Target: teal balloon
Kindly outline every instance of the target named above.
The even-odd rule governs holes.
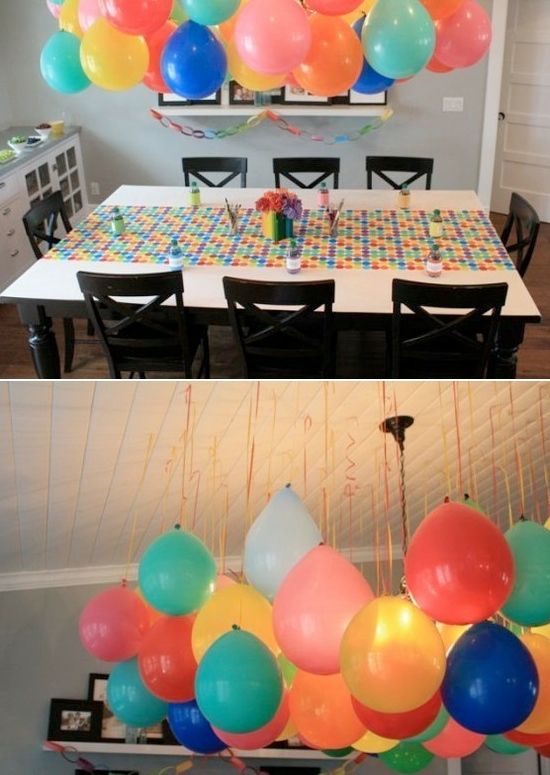
[[[421,743],[432,739],[441,732],[447,723],[449,718],[449,714],[443,705],[442,706],[435,720],[422,732],[412,737],[407,738],[407,742],[412,742]]]
[[[420,0],[386,0],[375,4],[362,29],[362,42],[366,59],[374,70],[387,78],[398,79],[411,77],[423,69],[432,57],[435,47],[435,28],[432,18]]]
[[[146,688],[141,679],[139,672],[137,658],[118,663],[110,674],[107,684],[107,704],[115,716],[125,724],[136,727],[147,727],[159,723],[166,715],[168,711],[168,704],[155,696]]]
[[[406,741],[400,743],[392,749],[383,753],[379,754],[379,758],[391,769],[399,773],[415,773],[420,771],[430,763],[434,756],[421,745],[418,743],[411,743]]]
[[[332,758],[343,758],[354,752],[354,748],[350,746],[345,748],[328,750],[323,749],[322,752],[326,755]]]
[[[512,755],[518,754],[529,750],[528,746],[521,745],[512,741],[501,735],[488,735],[485,741],[485,745],[492,751],[499,754]]]
[[[239,6],[240,0],[182,0],[183,7],[189,18],[199,24],[206,25],[216,25],[228,19],[235,14]]]
[[[233,733],[244,733],[253,731],[267,724],[277,712],[282,698],[283,686],[282,676],[275,657],[261,641],[249,632],[233,630],[222,636],[211,645],[199,663],[195,679],[196,700],[201,711],[212,726]]]
[[[514,622],[525,627],[539,626],[550,622],[550,530],[539,524],[529,521],[520,521],[506,532],[505,536],[513,555],[515,567],[515,578],[511,593],[501,610],[505,617]]]
[[[58,31],[47,40],[41,52],[40,63],[41,74],[48,86],[56,91],[67,94],[77,93],[85,89],[90,85],[90,81],[84,72],[80,60],[80,39],[74,34],[64,31]]]
[[[170,19],[175,22],[178,26],[188,19],[188,17],[183,8],[181,4],[180,0],[173,0],[172,8],[170,14]]]

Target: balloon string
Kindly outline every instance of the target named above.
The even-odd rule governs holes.
[[[303,450],[303,477],[304,497],[307,497],[308,493],[308,457],[307,453],[308,449],[308,435],[313,423],[311,416],[309,414],[305,416],[303,423],[303,433],[304,437]]]
[[[160,533],[161,535],[164,531],[167,513],[167,502],[169,490],[169,487],[165,487],[161,495],[161,501],[162,505],[161,510]],[[169,483],[170,481],[176,453],[176,448],[172,447],[170,455],[164,466],[164,472],[167,477]]]
[[[548,481],[548,477],[546,461],[546,453],[545,430],[544,420],[542,387],[539,385],[539,407],[540,429],[542,452],[543,468],[545,487],[546,506],[548,507],[549,503],[549,497],[550,495]]]
[[[187,409],[186,412],[186,420],[184,432],[184,438],[182,464],[182,478],[181,489],[180,512],[179,522],[183,525],[184,523],[184,515],[186,499],[185,488],[185,482],[187,458],[188,446],[188,439],[190,423],[192,394],[192,385],[190,384],[186,386],[184,393],[185,398],[184,398]]]
[[[444,477],[446,481],[447,495],[450,499],[452,492],[448,447],[447,442],[447,434],[444,423],[443,416],[442,385],[439,381],[438,386],[441,423],[441,430],[443,447],[444,457],[444,464],[443,468],[444,472]]]
[[[523,468],[520,455],[517,439],[514,444],[515,452],[515,457],[517,474],[520,494],[520,510],[521,516],[525,516],[525,500],[524,481]]]
[[[152,457],[153,443],[154,434],[149,434],[147,448],[142,471],[132,503],[131,508],[134,513],[131,530],[125,569],[124,578],[127,578],[130,563],[133,556],[138,517],[138,510],[136,507],[137,500],[145,480],[149,464]]]
[[[195,493],[194,500],[192,519],[191,528],[193,532],[196,528],[198,509],[198,503],[199,493],[201,481],[201,474],[200,470],[193,470],[190,476],[189,483],[196,479]]]
[[[535,498],[536,489],[535,484],[535,479],[534,464],[532,456],[531,449],[529,449],[528,452],[529,472],[530,486],[530,490],[532,494],[532,499],[534,499],[535,520],[539,523],[541,522],[540,513],[540,504],[538,498]]]
[[[271,440],[268,455],[267,478],[266,494],[267,496],[266,501],[270,500],[272,493],[272,466],[273,452],[275,445],[275,434],[277,415],[277,403],[278,399],[275,389],[272,393],[273,403],[273,407],[271,431]]]
[[[493,410],[498,410],[498,407],[492,406],[489,411],[491,434],[491,440],[492,448],[491,452],[492,464],[492,489],[493,511],[494,516],[493,518],[498,524],[500,523],[497,505],[497,470],[495,452],[496,448],[495,435],[495,427],[493,414]]]
[[[497,469],[500,470],[504,478],[506,492],[507,496],[508,512],[508,519],[509,527],[512,527],[514,524],[513,509],[512,504],[511,491],[510,487],[509,480],[506,470],[501,466],[497,464]]]
[[[376,588],[376,593],[377,597],[380,596],[381,588],[381,569],[380,548],[379,525],[379,520],[378,509],[375,500],[375,496],[374,487],[371,486],[371,511],[373,518],[373,524],[375,555]]]
[[[459,401],[458,392],[458,386],[456,382],[453,382],[453,395],[454,405],[455,427],[456,434],[457,456],[458,484],[458,489],[459,493],[463,494],[464,490],[463,480],[462,463],[461,440],[460,431]]]

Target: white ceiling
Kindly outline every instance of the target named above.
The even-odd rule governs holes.
[[[206,541],[215,554],[238,572],[246,528],[265,504],[268,494],[291,482],[323,529],[326,541],[352,554],[355,560],[384,556],[389,526],[395,551],[401,542],[397,447],[392,437],[379,431],[379,421],[396,413],[414,415],[415,423],[406,433],[405,463],[408,510],[411,529],[447,494],[457,498],[467,490],[504,529],[524,510],[526,516],[544,521],[547,515],[548,492],[544,448],[550,441],[550,385],[536,382],[461,383],[413,382],[112,382],[4,382],[0,384],[0,588],[83,582],[96,578],[117,578],[159,532],[179,519]]]

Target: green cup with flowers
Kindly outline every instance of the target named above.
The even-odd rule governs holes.
[[[301,201],[297,195],[285,189],[280,189],[275,191],[266,191],[255,203],[256,210],[262,214],[262,228],[264,236],[276,242],[294,236],[294,221],[301,218],[303,210]]]

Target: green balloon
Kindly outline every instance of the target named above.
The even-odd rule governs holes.
[[[79,92],[87,88],[91,82],[85,74],[80,61],[80,39],[74,34],[64,31],[58,31],[47,40],[42,50],[40,60],[40,68],[42,76],[50,88],[61,93],[70,94]]]
[[[322,750],[323,753],[328,756],[334,758],[343,758],[354,752],[355,748],[354,750],[351,746],[346,748],[327,750]]]
[[[435,28],[431,16],[419,0],[385,0],[375,4],[362,28],[362,44],[366,59],[370,66],[383,76],[394,79],[407,78],[414,75],[424,68],[431,58],[435,48]]]
[[[216,565],[213,556],[204,544],[196,536],[176,528],[162,535],[150,544],[141,558],[138,575],[140,589],[145,599],[158,611],[175,616],[190,613],[200,608],[211,595],[215,587]]]
[[[443,730],[450,716],[444,706],[441,706],[440,710],[435,720],[422,732],[412,737],[407,738],[407,742],[421,743],[432,739]]]
[[[428,765],[435,756],[425,749],[422,745],[405,741],[400,743],[392,749],[383,753],[379,754],[379,758],[391,769],[399,773],[414,773],[418,772]]]
[[[501,610],[505,617],[518,624],[527,627],[542,625],[550,621],[550,531],[541,525],[530,521],[520,521],[504,534],[514,558],[515,578],[511,593]]]
[[[278,657],[278,662],[286,685],[289,689],[297,672],[297,667],[292,663],[281,653]]]
[[[488,735],[485,741],[485,745],[492,751],[500,754],[513,755],[529,750],[528,746],[521,745],[510,740],[509,740],[502,735]]]
[[[178,26],[189,19],[183,8],[180,0],[173,0],[172,9],[170,13],[170,19],[175,22]]]
[[[486,516],[486,512],[485,511],[478,502],[473,499],[469,496],[466,496],[463,500],[464,505],[465,505]]]
[[[281,702],[283,689],[282,676],[276,659],[266,646],[255,636],[242,630],[233,630],[221,636],[207,650],[199,664],[195,680],[196,701],[201,711],[211,725],[232,733],[246,733],[262,727],[273,718]]]
[[[139,673],[137,658],[118,663],[111,672],[107,684],[107,702],[110,709],[119,720],[126,724],[136,727],[147,727],[158,723],[165,717],[168,711],[168,704],[155,696],[145,687]]]
[[[207,25],[216,25],[228,19],[235,14],[239,6],[240,0],[182,0],[184,9],[190,19],[198,24]]]

